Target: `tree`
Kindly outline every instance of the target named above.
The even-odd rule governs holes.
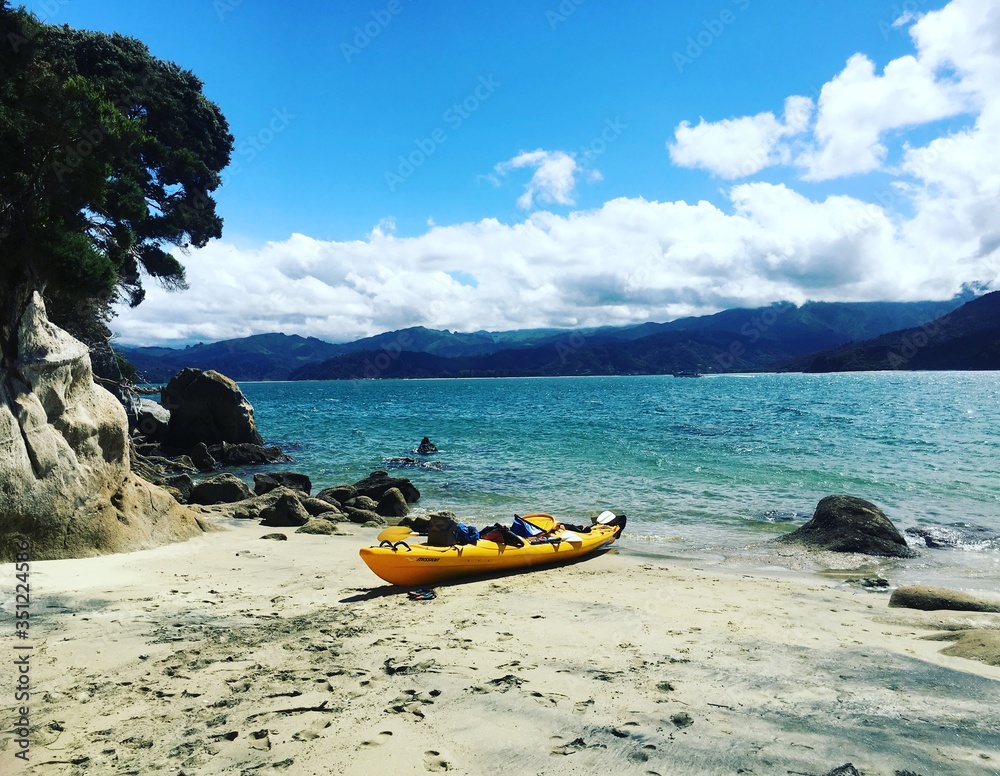
[[[211,194],[221,183],[220,173],[229,163],[233,140],[221,110],[202,94],[202,82],[191,72],[152,56],[146,46],[136,39],[43,24],[22,8],[14,9],[0,0],[0,352],[3,372],[15,358],[16,325],[34,290],[56,307],[106,314],[116,298],[135,306],[144,299],[143,276],[147,275],[174,289],[185,287],[183,267],[166,248],[200,246],[221,235],[222,223]]]

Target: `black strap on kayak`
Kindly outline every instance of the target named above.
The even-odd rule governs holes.
[[[399,541],[394,543],[388,540],[384,540],[380,542],[379,547],[385,547],[390,548],[393,552],[397,552],[399,547],[402,546],[406,548],[407,552],[411,552],[412,550],[410,546],[404,541]]]

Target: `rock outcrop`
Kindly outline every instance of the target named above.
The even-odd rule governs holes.
[[[159,440],[163,438],[169,425],[170,417],[169,411],[158,403],[149,399],[139,398],[138,405],[137,430],[148,440]]]
[[[379,500],[375,508],[376,513],[385,517],[404,517],[409,511],[407,503],[401,491],[394,487],[387,490]]]
[[[391,477],[385,470],[378,470],[373,472],[366,478],[353,484],[357,496],[366,496],[377,502],[391,488],[397,488],[401,492],[407,503],[413,503],[419,500],[420,496],[419,491],[408,478]]]
[[[312,486],[311,479],[305,474],[287,471],[280,471],[254,474],[254,491],[257,495],[261,495],[281,486],[287,487],[301,492],[305,496],[309,496]]]
[[[213,370],[203,371],[189,367],[177,373],[162,391],[160,404],[170,411],[170,420],[165,439],[171,446],[187,449],[201,442],[211,445],[222,443],[262,445],[264,441],[255,426],[253,408],[234,381]]]
[[[908,608],[926,611],[944,610],[982,612],[1000,612],[1000,598],[987,599],[962,592],[933,586],[916,585],[900,587],[893,592],[889,602],[890,607]]]
[[[79,557],[138,549],[190,538],[206,529],[193,513],[176,502],[167,492],[143,480],[130,470],[129,422],[121,402],[94,382],[88,348],[48,320],[42,298],[36,292],[21,318],[16,334],[16,358],[3,361],[0,374],[0,561],[12,561],[18,536],[30,540],[33,560]]]
[[[917,552],[908,546],[905,539],[880,509],[870,502],[859,498],[843,495],[833,495],[823,498],[818,504],[812,519],[801,527],[777,540],[782,543],[797,544],[813,549],[847,553],[858,553],[876,556],[908,558],[918,556]]]
[[[278,498],[274,505],[261,510],[261,525],[273,527],[296,527],[305,525],[311,520],[310,516],[295,495],[285,494]]]
[[[250,498],[251,494],[248,485],[233,474],[223,473],[208,478],[194,486],[190,492],[188,499],[193,504],[209,505],[239,502]]]

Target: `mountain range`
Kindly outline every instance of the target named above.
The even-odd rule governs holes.
[[[335,345],[313,337],[272,333],[181,348],[116,346],[136,367],[143,381],[164,382],[183,367],[215,369],[238,381],[277,380],[402,378],[743,372],[750,371],[847,371],[857,369],[998,369],[997,353],[1000,341],[1000,291],[979,297],[968,291],[946,302],[784,303],[753,309],[733,309],[706,316],[678,319],[670,322],[574,330],[542,329],[467,333],[412,327]]]

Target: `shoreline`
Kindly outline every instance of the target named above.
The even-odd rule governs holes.
[[[383,584],[357,558],[357,549],[374,542],[375,531],[347,525],[353,535],[321,537],[225,519],[225,530],[135,554],[32,563],[34,672],[31,705],[31,766],[13,759],[13,735],[0,734],[0,765],[5,773],[294,773],[453,772],[462,773],[735,773],[739,767],[757,773],[824,773],[849,761],[867,773],[1000,774],[1000,667],[940,653],[943,643],[922,638],[971,624],[1000,630],[1000,615],[887,609],[888,597],[819,578],[721,569],[688,559],[654,559],[622,548],[574,565],[439,587],[434,601],[409,601],[404,590]],[[287,534],[288,542],[259,539],[275,531]]]

